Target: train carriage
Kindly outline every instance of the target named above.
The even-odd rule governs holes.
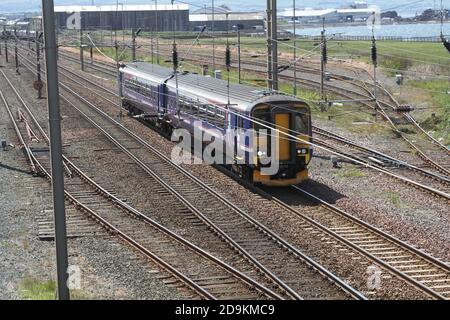
[[[295,184],[307,179],[308,175],[307,167],[312,157],[312,149],[309,144],[311,135],[311,125],[310,108],[305,102],[291,96],[275,93],[246,85],[232,84],[228,87],[226,81],[187,72],[177,74],[178,86],[172,69],[141,62],[134,62],[121,66],[120,71],[120,92],[124,106],[134,115],[138,115],[152,122],[170,135],[173,129],[184,128],[193,134],[196,126],[201,122],[201,131],[226,143],[228,138],[226,130],[254,130],[261,133],[263,129],[274,128],[277,133],[275,146],[270,141],[271,135],[257,134],[257,140],[247,139],[243,142],[244,156],[236,149],[233,154],[233,163],[229,165],[232,170],[251,182],[272,186],[285,186]],[[275,152],[280,165],[277,172],[269,175],[263,173],[263,168],[268,165],[261,159]],[[257,159],[250,159],[250,150],[260,150],[261,145],[269,145],[269,149],[264,153],[259,151],[251,153]]]

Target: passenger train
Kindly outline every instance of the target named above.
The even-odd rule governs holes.
[[[312,157],[311,138],[311,124],[310,109],[307,103],[294,97],[240,84],[229,84],[223,80],[186,72],[178,72],[176,78],[172,69],[142,62],[135,62],[121,65],[119,75],[120,92],[123,106],[134,116],[144,118],[160,128],[169,135],[176,129],[183,128],[193,134],[195,127],[201,123],[202,132],[212,134],[215,138],[225,143],[227,130],[245,130],[252,129],[258,132],[267,127],[276,128],[277,133],[275,146],[269,142],[265,153],[259,151],[251,154],[253,161],[249,159],[249,150],[258,150],[271,138],[262,134],[255,140],[246,139],[244,143],[244,160],[241,152],[234,148],[232,163],[227,166],[236,174],[252,183],[270,186],[287,186],[299,183],[308,177],[308,165]],[[279,167],[276,173],[269,175],[263,174],[263,169],[267,164],[262,158],[276,153]]]

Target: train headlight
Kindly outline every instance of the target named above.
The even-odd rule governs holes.
[[[266,156],[266,152],[260,151],[258,151],[257,154],[260,158],[261,157]]]
[[[308,149],[304,148],[300,148],[302,149],[297,149],[297,154],[300,155],[304,155],[308,154]]]

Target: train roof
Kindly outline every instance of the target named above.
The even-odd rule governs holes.
[[[186,95],[208,101],[215,104],[224,105],[228,104],[228,98],[227,81],[223,80],[191,73],[184,72],[178,73],[178,86],[180,94]],[[272,92],[264,89],[240,84],[230,83],[230,104],[236,109],[242,112],[249,112],[257,103],[269,103],[277,101],[293,101],[303,103],[301,100],[291,96]],[[160,83],[169,78],[173,73],[173,69],[143,62],[134,62],[126,64],[121,70],[154,82]],[[172,88],[176,87],[175,79],[172,78],[167,81],[167,85]]]

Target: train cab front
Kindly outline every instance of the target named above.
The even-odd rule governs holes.
[[[300,183],[308,178],[308,165],[312,157],[312,148],[310,144],[312,135],[310,109],[308,105],[298,101],[272,104],[266,103],[258,105],[254,108],[252,116],[253,120],[254,129],[257,133],[257,164],[253,172],[253,182],[269,186],[279,187],[288,186]]]

